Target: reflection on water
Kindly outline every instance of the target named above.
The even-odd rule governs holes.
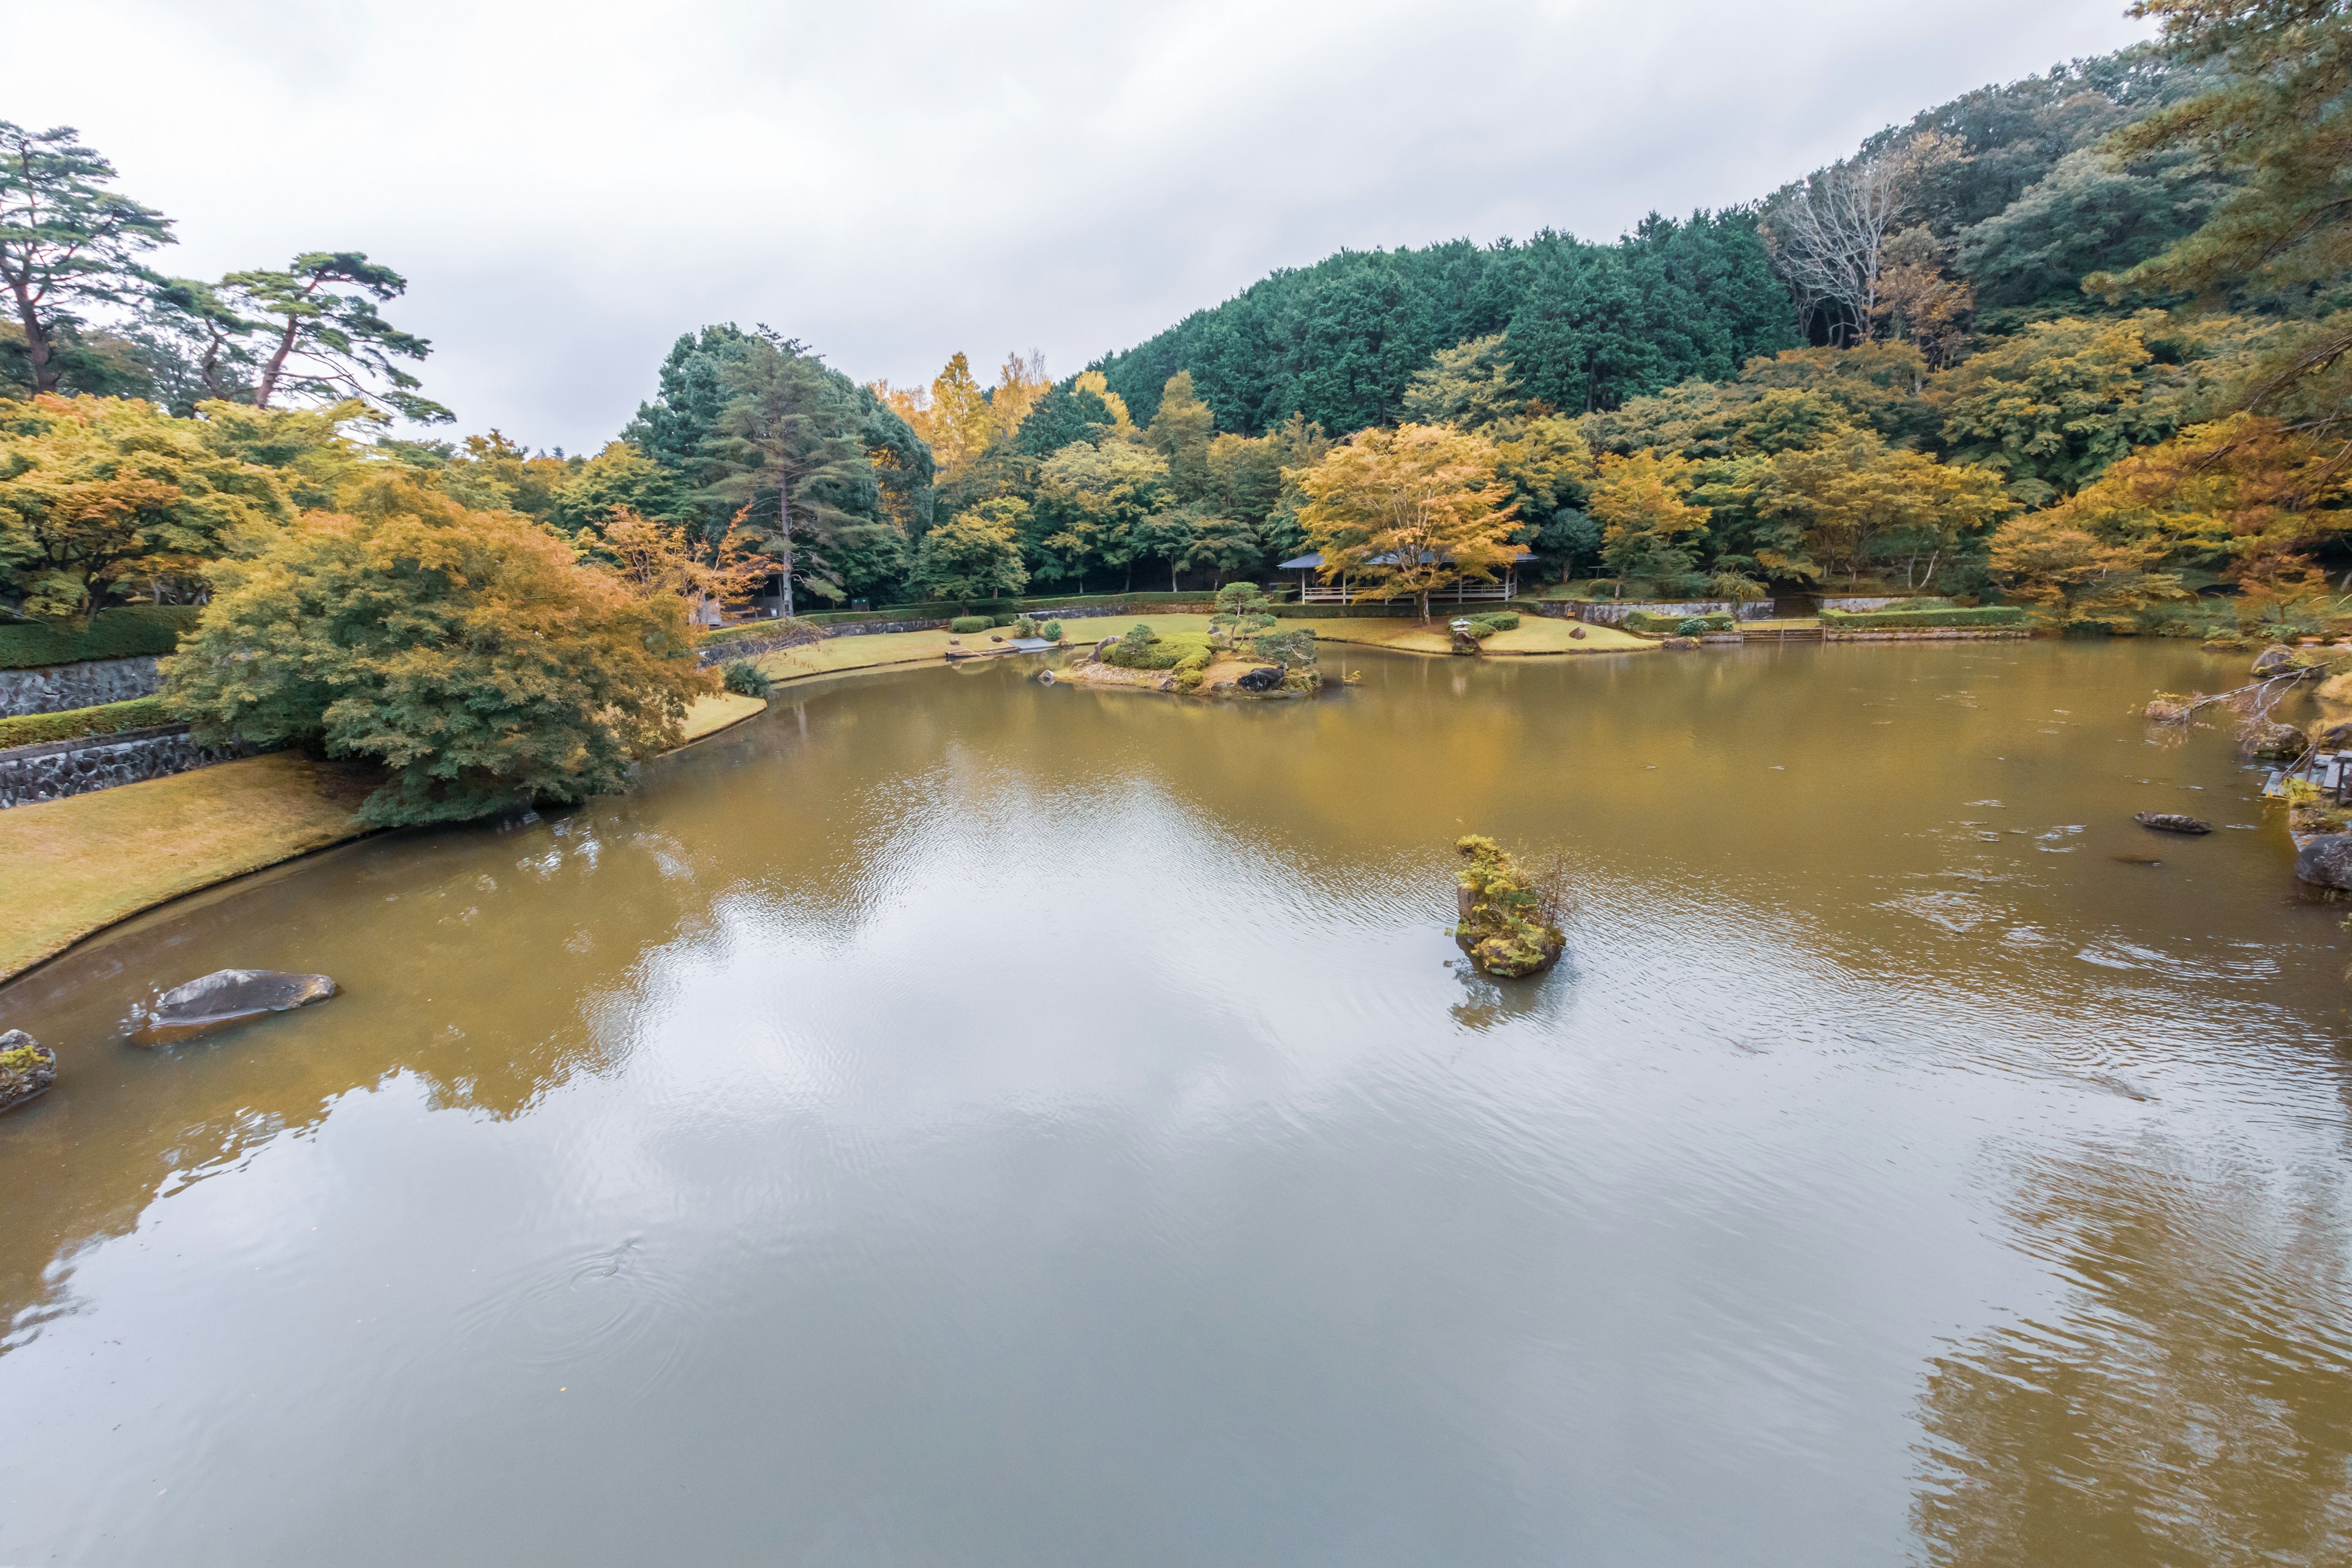
[[[638,793],[527,825],[377,838],[153,915],[0,993],[0,1021],[58,1045],[66,1075],[47,1100],[2,1121],[0,1562],[1719,1563],[2330,1563],[2352,1554],[2352,1302],[2342,910],[2295,895],[2288,858],[2215,731],[2163,746],[2132,713],[2150,689],[2212,686],[2222,671],[2177,646],[1997,645],[1511,662],[1329,653],[1365,681],[1312,704],[1236,708],[1037,687],[1010,665],[859,677],[787,690],[768,718],[650,768]],[[1465,829],[1572,852],[1588,871],[1569,958],[1540,984],[1501,985],[1449,963],[1449,840]],[[346,987],[335,1002],[162,1054],[112,1037],[147,992],[227,964],[325,970]],[[2206,840],[2158,839],[2129,823],[2136,809],[2190,810],[2224,826]]]

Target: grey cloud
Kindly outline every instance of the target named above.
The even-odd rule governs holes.
[[[1920,5],[1570,4],[792,5],[713,0],[675,5],[442,0],[184,5],[101,0],[37,5],[5,5],[10,37],[50,68],[12,82],[10,119],[73,122],[123,168],[124,187],[181,220],[171,269],[206,274],[320,246],[364,247],[414,280],[394,318],[436,340],[426,386],[474,429],[498,425],[522,441],[591,450],[626,420],[675,334],[709,320],[769,321],[860,379],[926,380],[956,348],[992,368],[1009,349],[1040,347],[1063,373],[1230,295],[1275,267],[1304,265],[1334,249],[1522,235],[1546,225],[1608,237],[1654,208],[1673,213],[1752,198],[1932,101],[2143,36],[2115,1],[1927,0]]]

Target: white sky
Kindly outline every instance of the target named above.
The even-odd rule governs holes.
[[[2117,0],[1818,0],[1773,5],[1730,0],[1270,0],[1086,5],[611,0],[0,0],[9,58],[0,119],[74,125],[121,169],[121,188],[178,219],[181,242],[155,258],[172,273],[209,276],[317,248],[358,248],[407,274],[412,289],[385,314],[436,344],[421,375],[467,432],[496,425],[525,444],[593,451],[631,416],[675,335],[709,320],[766,321],[860,380],[925,381],[959,347],[988,375],[1009,350],[1042,348],[1058,375],[1231,295],[1274,267],[1307,264],[1333,250],[1526,235],[1545,225],[1608,239],[1654,208],[1675,213],[1754,198],[1931,102],[2143,37]]]

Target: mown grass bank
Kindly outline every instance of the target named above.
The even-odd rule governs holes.
[[[933,630],[831,638],[761,656],[753,661],[772,680],[784,681],[862,669],[942,662],[950,651],[982,651],[990,648],[989,633],[954,634]],[[1626,652],[1656,648],[1656,644],[1612,628],[1529,615],[1518,627],[1495,634],[1482,644],[1483,653],[1506,656]],[[1281,628],[1310,628],[1321,642],[1433,654],[1450,653],[1452,640],[1444,619],[1426,624],[1400,617],[1284,619]],[[1207,632],[1208,616],[1144,613],[1062,622],[1065,642],[1076,647],[1119,637],[1139,620],[1166,635]],[[1571,635],[1580,625],[1586,635],[1580,639]],[[1006,628],[996,628],[996,636],[1011,636]]]
[[[160,779],[0,811],[0,982],[13,977],[85,938],[152,906],[363,835],[351,816],[375,784],[366,770],[281,752],[219,763]],[[763,699],[719,693],[695,702],[685,723],[688,744],[740,722],[765,710]]]

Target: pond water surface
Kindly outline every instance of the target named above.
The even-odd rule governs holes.
[[[767,717],[649,768],[637,792],[526,825],[378,837],[154,913],[0,992],[0,1018],[59,1047],[60,1087],[0,1124],[0,1563],[1723,1564],[2340,1563],[2352,1556],[2352,1015],[2342,909],[2297,896],[2288,847],[2216,731],[2161,745],[2131,713],[2153,688],[2221,687],[2242,666],[2175,645],[2008,643],[1481,662],[1326,652],[1363,682],[1316,702],[1234,708],[1035,685],[1016,665],[882,673],[781,690]],[[1539,983],[1497,984],[1450,966],[1451,839],[1467,830],[1574,854],[1582,889],[1567,962]],[[346,988],[335,1002],[160,1054],[114,1038],[151,989],[226,965],[328,971]],[[2200,840],[2137,829],[2136,809],[2189,810],[2224,826]]]

